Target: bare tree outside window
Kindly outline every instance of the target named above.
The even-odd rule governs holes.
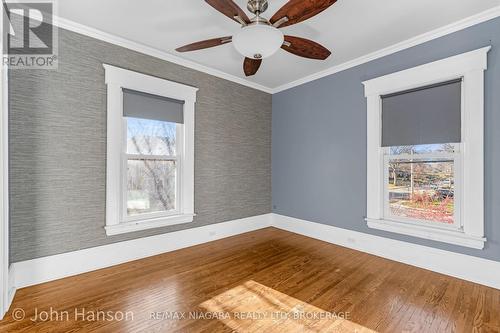
[[[412,154],[414,150],[414,146],[396,146],[394,147],[390,147],[391,153],[391,155]],[[389,166],[392,177],[394,187],[395,186],[397,186],[397,182],[398,176],[397,171],[398,171],[400,167],[400,163],[397,162],[397,160],[392,160],[389,162]]]
[[[176,209],[176,176],[177,171],[176,148],[176,124],[154,120],[127,118],[127,214],[130,216],[142,214],[172,211]]]

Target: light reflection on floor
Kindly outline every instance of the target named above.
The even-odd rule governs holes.
[[[219,320],[236,332],[346,332],[376,332],[370,329],[349,321],[349,313],[331,313],[277,291],[251,280],[214,297],[200,304],[200,307],[210,313],[217,314]]]

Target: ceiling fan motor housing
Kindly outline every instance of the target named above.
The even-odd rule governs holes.
[[[247,5],[247,9],[254,14],[257,15],[264,13],[267,10],[268,6],[268,1],[266,0],[249,0]]]

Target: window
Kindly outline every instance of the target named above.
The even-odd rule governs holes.
[[[385,174],[384,195],[384,217],[390,220],[419,224],[443,228],[461,229],[459,202],[460,193],[455,190],[457,186],[461,181],[459,164],[460,158],[460,149],[458,144],[433,144],[429,145],[397,146],[384,148],[384,170]]]
[[[182,126],[175,123],[137,118],[126,117],[127,127],[127,151],[125,155],[127,172],[125,178],[126,195],[124,197],[124,203],[126,219],[130,221],[143,218],[147,216],[153,217],[170,215],[178,213],[178,180],[177,176],[178,172],[176,132]]]
[[[488,47],[364,82],[367,105],[367,225],[371,228],[469,247],[482,249],[486,240],[484,233],[483,171],[484,167],[483,137],[484,91],[484,72],[487,68]]]
[[[111,235],[183,223],[192,222],[194,215],[193,171],[194,151],[194,106],[197,89],[176,83],[110,66],[105,64],[106,82],[108,91],[107,188],[106,233]]]

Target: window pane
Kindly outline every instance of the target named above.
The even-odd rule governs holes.
[[[127,153],[130,154],[153,155],[167,155],[174,156],[176,153],[176,123],[165,122],[153,120],[133,118],[127,118]]]
[[[450,224],[454,224],[454,165],[453,161],[423,161],[411,162],[403,160],[393,160],[389,162],[388,192],[389,194],[389,208],[391,216]]]
[[[175,210],[176,184],[176,172],[175,161],[143,160],[128,160],[128,166],[127,197],[127,215],[132,216],[140,214],[162,212]]]
[[[455,144],[431,144],[429,145],[425,145],[403,146],[396,146],[390,147],[390,155],[414,154],[425,154],[441,152],[447,153],[451,153],[455,152]]]

